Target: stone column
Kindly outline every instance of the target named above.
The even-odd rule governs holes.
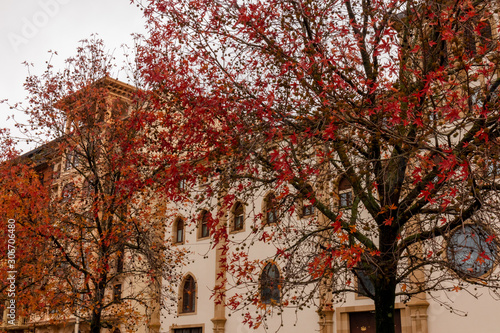
[[[215,265],[215,293],[213,298],[214,300],[214,316],[211,320],[213,323],[213,333],[225,333],[225,323],[227,320],[225,314],[226,307],[225,306],[225,300],[226,268],[226,255],[224,250],[227,245],[227,223],[227,211],[223,207],[221,211],[221,205],[219,201],[218,206],[218,212],[219,222],[217,226],[218,233],[222,239],[219,239],[216,246]]]

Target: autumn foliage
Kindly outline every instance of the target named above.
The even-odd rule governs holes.
[[[17,277],[17,319],[23,316],[33,322],[42,321],[57,322],[78,316],[81,326],[93,332],[100,332],[102,328],[132,330],[142,323],[159,326],[159,310],[169,300],[172,286],[162,286],[162,278],[175,278],[175,268],[182,260],[182,252],[169,249],[169,243],[164,243],[164,219],[166,208],[161,193],[155,193],[155,177],[161,170],[151,168],[137,153],[144,147],[139,118],[141,102],[137,89],[108,77],[113,68],[111,58],[104,50],[103,41],[92,39],[84,41],[74,57],[67,60],[67,67],[61,71],[54,70],[50,64],[44,74],[29,76],[25,85],[29,95],[28,104],[14,106],[29,115],[29,123],[23,128],[30,131],[33,140],[40,140],[40,147],[20,156],[12,153],[2,157],[1,172],[0,210],[2,221],[15,218],[17,245],[16,261]],[[7,140],[2,148],[9,153]],[[7,267],[2,266],[2,278],[6,273]],[[2,237],[2,243],[7,242],[7,237]]]
[[[196,185],[195,175],[202,173],[206,180],[199,200],[204,206],[217,201],[220,219],[237,200],[251,204],[264,198],[264,209],[255,213],[250,241],[236,247],[227,242],[227,270],[239,282],[228,305],[233,308],[244,308],[246,304],[259,304],[258,282],[255,278],[257,263],[246,256],[248,248],[259,241],[274,244],[276,251],[270,257],[283,267],[283,304],[303,306],[319,298],[319,310],[326,310],[348,292],[361,292],[375,301],[377,332],[394,332],[394,300],[415,301],[427,291],[451,290],[449,286],[484,285],[496,290],[499,286],[498,274],[493,268],[498,249],[498,195],[497,168],[499,141],[497,89],[498,85],[498,34],[494,19],[495,3],[488,1],[281,1],[136,1],[143,9],[152,33],[139,53],[142,74],[154,96],[150,107],[162,109],[173,103],[182,109],[153,119],[167,130],[157,151],[171,161],[180,176]],[[306,215],[300,212],[304,205],[313,205],[316,213]],[[224,232],[217,234],[214,241],[226,243]],[[267,224],[270,210],[279,223]],[[360,290],[354,280],[366,281]],[[256,326],[263,318],[249,319]],[[271,192],[273,205],[265,204]],[[263,315],[271,309],[263,306]]]
[[[215,213],[207,222],[215,247],[220,251],[223,270],[214,294],[233,310],[256,306],[258,314],[245,314],[245,323],[257,328],[277,306],[316,306],[323,316],[348,293],[359,293],[375,300],[377,333],[394,333],[394,302],[418,303],[438,290],[451,293],[475,284],[498,292],[500,277],[495,266],[498,257],[499,203],[498,163],[500,144],[498,86],[499,42],[493,1],[367,1],[363,0],[285,1],[138,0],[149,26],[149,35],[137,53],[139,91],[108,78],[108,59],[101,53],[98,42],[80,50],[79,56],[69,61],[67,70],[56,75],[50,67],[44,75],[27,79],[32,127],[53,140],[46,148],[52,162],[60,158],[59,167],[69,168],[75,185],[55,191],[34,174],[37,162],[28,167],[11,156],[3,167],[2,212],[15,213],[22,229],[33,237],[33,251],[24,255],[26,276],[33,276],[34,286],[23,290],[49,296],[41,289],[62,292],[43,298],[76,312],[91,313],[91,332],[114,323],[102,319],[107,310],[118,316],[134,312],[133,304],[150,301],[134,297],[118,306],[108,296],[121,275],[118,265],[124,254],[131,271],[122,276],[152,279],[153,291],[139,295],[160,295],[158,278],[179,261],[179,255],[162,242],[165,226],[162,221],[176,205],[189,204],[196,213],[209,206]],[[252,218],[247,227],[248,238],[236,245],[229,240],[226,224],[237,202],[244,202]],[[267,261],[281,266],[280,294],[262,302],[258,269]],[[267,258],[252,258],[251,247],[263,243],[274,248]],[[65,262],[63,276],[55,265],[56,259]],[[40,297],[25,297],[30,302],[41,302]],[[34,250],[46,253],[41,261]]]

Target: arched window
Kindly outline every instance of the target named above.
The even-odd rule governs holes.
[[[494,45],[493,39],[492,36],[492,30],[491,25],[488,20],[484,20],[479,22],[478,26],[480,34],[478,37],[479,39],[479,43],[481,48],[486,48],[486,51],[490,50]]]
[[[277,201],[275,196],[274,193],[271,193],[266,196],[264,204],[265,210],[265,223],[268,224],[277,223],[278,221],[278,212]]]
[[[179,217],[176,220],[174,223],[174,243],[178,243],[177,244],[185,242],[184,241],[184,223],[183,219]]]
[[[466,21],[465,23],[464,21],[464,30],[463,34],[464,44],[465,53],[468,57],[472,57],[476,56],[477,52],[476,47],[476,43],[474,27],[470,21]]]
[[[352,206],[353,200],[353,195],[351,185],[347,178],[342,178],[340,182],[339,183],[339,190],[338,188],[339,196],[339,204],[340,208],[347,208]]]
[[[235,203],[233,210],[233,231],[238,231],[243,230],[244,224],[244,208],[242,203],[238,202]]]
[[[182,302],[181,313],[190,313],[195,312],[196,296],[196,283],[194,279],[190,274],[185,279],[182,288]]]
[[[301,213],[303,218],[304,217],[312,215],[315,213],[315,208],[312,203],[310,199],[314,196],[314,191],[311,185],[307,184],[305,188],[308,193],[302,201],[302,208]]]
[[[200,215],[199,226],[199,238],[205,238],[210,236],[209,227],[209,222],[210,214],[208,211],[204,210]]]
[[[280,303],[281,299],[281,279],[280,274],[278,268],[275,264],[271,263],[267,263],[263,270],[260,278],[261,296],[261,302],[265,304],[276,304]]]

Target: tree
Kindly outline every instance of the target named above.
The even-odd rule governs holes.
[[[255,239],[276,243],[275,259],[285,265],[282,288],[283,298],[300,306],[320,294],[322,310],[346,292],[360,292],[375,300],[377,333],[394,333],[394,303],[397,296],[410,298],[427,291],[464,289],[468,284],[485,285],[495,293],[499,286],[498,271],[493,269],[498,253],[498,191],[497,170],[499,143],[497,88],[500,84],[497,59],[498,41],[490,29],[496,5],[488,1],[335,1],[174,1],[140,1],[152,32],[139,54],[142,73],[155,94],[157,108],[172,102],[182,105],[182,112],[172,112],[153,119],[167,129],[159,154],[163,154],[180,176],[195,184],[194,174],[202,173],[207,181],[199,201],[220,196],[216,201],[228,211],[235,200],[252,200],[272,191],[277,202],[279,222],[271,229],[265,227],[267,210],[257,216],[253,229]],[[230,299],[228,305],[259,304],[256,290],[243,297]],[[292,213],[303,203],[312,204],[319,213],[303,219]],[[228,258],[227,270],[237,276],[254,274],[245,270],[252,265],[235,266]],[[216,221],[212,223],[216,242],[225,241]],[[352,283],[354,276],[361,280],[361,291]],[[244,250],[232,254],[233,258],[245,258]],[[347,194],[338,193],[340,183]]]
[[[169,249],[169,244],[164,242],[164,218],[166,211],[161,194],[155,193],[159,170],[154,170],[137,157],[143,136],[138,118],[142,103],[135,88],[108,77],[113,69],[111,56],[105,52],[102,40],[92,39],[83,41],[75,57],[68,59],[66,68],[60,72],[55,71],[50,64],[41,76],[29,75],[25,86],[30,96],[26,107],[15,106],[29,116],[28,128],[35,139],[43,144],[37,149],[16,159],[11,155],[4,159],[2,166],[0,205],[5,219],[15,219],[19,229],[18,240],[23,242],[16,265],[19,271],[17,300],[19,308],[32,315],[31,320],[44,320],[44,312],[50,310],[52,320],[66,319],[71,315],[78,317],[81,323],[89,326],[92,333],[100,332],[102,328],[118,327],[129,330],[140,325],[140,320],[148,319],[149,326],[159,325],[159,305],[168,302],[171,285],[162,287],[162,279],[169,281],[175,277],[175,268],[182,260],[182,252]]]

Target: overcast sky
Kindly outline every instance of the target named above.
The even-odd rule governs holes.
[[[0,99],[8,99],[10,103],[23,101],[26,96],[23,86],[27,73],[27,69],[22,63],[26,61],[35,65],[34,73],[43,73],[45,62],[49,57],[49,50],[58,51],[58,59],[52,63],[57,67],[63,68],[63,60],[75,54],[80,40],[88,38],[94,33],[98,33],[99,37],[104,40],[107,48],[121,61],[121,44],[133,45],[132,33],[145,33],[144,22],[141,11],[135,5],[131,5],[129,0],[0,0],[0,74]],[[13,128],[14,122],[5,120],[15,112],[4,105],[0,105],[0,126]],[[16,118],[22,120],[22,116],[16,113]],[[19,147],[26,151],[26,144]]]

